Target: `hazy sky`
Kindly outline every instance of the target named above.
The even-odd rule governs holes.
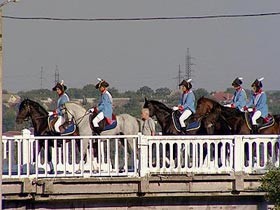
[[[204,88],[209,91],[216,90],[223,90],[230,86],[235,77],[240,76],[244,78],[244,87],[249,88],[251,83],[258,77],[265,76],[264,85],[265,90],[280,90],[280,75],[279,71],[280,61],[280,16],[261,17],[201,20],[180,20],[140,22],[61,22],[13,20],[5,19],[3,25],[4,61],[3,80],[4,88],[11,91],[39,89],[41,85],[40,72],[43,66],[43,88],[53,88],[55,69],[57,64],[61,77],[69,87],[80,88],[87,84],[97,82],[96,78],[101,77],[108,81],[110,85],[122,91],[129,90],[136,90],[146,85],[154,89],[162,87],[176,88],[178,71],[178,67],[180,63],[184,72],[185,56],[188,47],[194,59],[194,88]],[[211,0],[75,0],[22,0],[18,3],[11,3],[3,8],[4,15],[28,17],[100,18],[117,17],[184,16],[192,16],[226,14],[242,14],[280,11],[280,0]]]

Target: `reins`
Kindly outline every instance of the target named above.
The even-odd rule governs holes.
[[[75,121],[76,125],[79,125],[83,119],[83,118],[89,114],[90,113],[86,111],[82,116],[76,119],[75,118],[75,116],[67,109],[65,105],[64,104],[63,108],[66,112],[70,114],[71,116]]]

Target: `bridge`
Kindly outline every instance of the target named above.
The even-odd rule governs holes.
[[[3,207],[16,209],[35,208],[47,209],[54,206],[63,209],[123,209],[124,207],[134,209],[268,209],[269,205],[264,198],[264,192],[259,191],[260,179],[267,170],[269,165],[279,166],[280,142],[279,135],[196,136],[145,136],[141,135],[123,136],[44,137],[35,137],[26,129],[22,135],[11,137],[3,137],[3,181],[2,185],[3,197]],[[39,152],[39,144],[44,148]]]

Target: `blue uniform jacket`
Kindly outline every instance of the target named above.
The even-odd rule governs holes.
[[[112,109],[112,100],[113,102],[111,94],[107,91],[103,92],[105,93],[102,93],[99,99],[98,108],[98,112],[103,112],[104,116],[107,118],[112,119],[113,110]]]
[[[188,110],[192,111],[193,115],[195,112],[195,96],[193,92],[192,91],[188,91],[190,92],[183,93],[180,98],[179,103],[179,104],[183,106],[184,110],[185,110],[189,109]]]
[[[64,94],[63,94],[58,98],[56,111],[60,117],[61,115],[62,117],[62,107],[65,103],[70,101],[69,97],[68,96],[65,92]]]
[[[257,110],[261,111],[262,115],[260,116],[264,118],[268,116],[268,110],[267,101],[267,97],[265,93],[266,92],[261,91],[260,93],[255,93],[251,95],[251,98],[249,102],[246,106],[249,107],[253,107]]]
[[[246,105],[247,101],[247,96],[245,91],[242,87],[241,89],[235,91],[232,101],[232,104],[234,104],[234,107],[238,108],[240,110]]]

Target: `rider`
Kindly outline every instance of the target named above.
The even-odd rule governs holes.
[[[182,94],[179,101],[179,105],[174,107],[173,108],[174,112],[175,110],[179,110],[182,113],[179,119],[181,127],[181,131],[182,133],[186,133],[187,131],[186,125],[184,121],[190,117],[191,115],[195,113],[195,98],[194,94],[191,89],[192,88],[192,84],[191,83],[192,79],[191,79],[186,80],[188,81],[184,80],[179,84],[180,88],[181,86]]]
[[[92,121],[94,127],[98,129],[99,125],[98,123],[105,118],[106,118],[107,121],[111,122],[112,120],[112,116],[113,112],[112,107],[113,100],[111,95],[109,91],[106,89],[109,87],[109,83],[108,83],[104,80],[98,78],[99,82],[97,83],[95,87],[99,90],[101,94],[99,100],[98,106],[90,109],[89,111],[98,113],[94,119]]]
[[[70,101],[69,97],[65,92],[67,88],[66,84],[65,86],[63,79],[62,81],[57,83],[53,88],[52,90],[57,92],[57,93],[59,97],[57,101],[57,107],[54,111],[49,113],[51,115],[58,116],[58,120],[56,122],[54,126],[56,132],[60,133],[60,129],[59,128],[65,121],[65,119],[63,115],[62,108],[62,107],[65,103]]]
[[[254,91],[248,104],[243,108],[245,111],[248,110],[248,107],[252,107],[253,114],[252,118],[253,132],[256,133],[257,133],[257,121],[261,116],[264,120],[268,120],[268,113],[267,98],[266,94],[262,89],[263,86],[261,81],[265,78],[259,78],[261,79],[256,79],[252,84],[253,91]]]
[[[226,104],[225,107],[235,108],[240,110],[240,112],[245,105],[246,105],[247,97],[245,90],[241,87],[243,78],[241,77],[237,77],[232,83],[232,85],[235,90],[235,91],[234,95],[230,104]]]

